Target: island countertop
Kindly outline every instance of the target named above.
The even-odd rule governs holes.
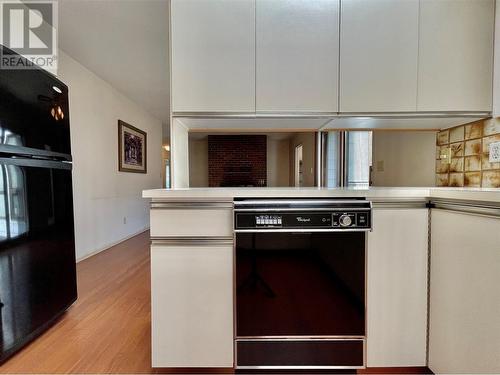
[[[362,197],[373,200],[390,200],[435,199],[454,199],[483,202],[500,203],[500,189],[490,188],[447,188],[425,187],[381,187],[359,188],[333,188],[303,187],[299,188],[289,187],[269,187],[267,188],[184,188],[144,190],[142,196],[156,201],[209,201],[228,202],[236,198],[316,198],[358,198]]]

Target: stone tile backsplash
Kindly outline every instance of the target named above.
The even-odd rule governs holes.
[[[489,144],[495,142],[500,142],[500,118],[493,118],[440,131],[437,135],[436,143],[437,147],[436,152],[436,186],[471,187],[489,187],[500,188],[500,162],[489,163]],[[449,163],[445,160],[441,160],[441,155],[446,154],[447,149],[450,149],[450,153],[451,159]]]

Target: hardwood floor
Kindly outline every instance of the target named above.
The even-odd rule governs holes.
[[[47,331],[0,367],[0,374],[36,373],[40,374],[69,373],[135,373],[193,373],[187,369],[153,369],[150,365],[151,352],[150,311],[150,275],[149,232],[145,232],[77,264],[79,298],[76,303]],[[409,368],[387,369],[378,368],[359,371],[358,373],[429,373],[427,368]],[[216,373],[216,369],[197,369],[198,373]],[[225,373],[232,372],[225,369]]]
[[[0,373],[155,373],[150,366],[151,345],[150,340],[150,282],[149,259],[149,232],[145,232],[105,251],[83,261],[77,264],[79,300],[51,328],[0,367]]]

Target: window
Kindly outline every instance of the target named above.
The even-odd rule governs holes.
[[[331,131],[324,134],[324,150],[325,154],[323,160],[325,161],[324,174],[324,186],[329,187],[339,187],[343,186],[352,187],[368,187],[370,184],[370,174],[372,163],[372,131]]]
[[[370,184],[370,170],[372,163],[372,131],[350,131],[346,133],[346,167],[347,187],[368,187]]]
[[[170,161],[169,159],[165,159],[165,188],[169,189],[171,188],[170,171]]]

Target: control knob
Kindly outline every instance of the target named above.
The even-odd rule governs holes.
[[[341,214],[339,221],[341,226],[343,227],[347,227],[351,225],[352,224],[352,220],[350,216],[346,214],[342,215]]]

